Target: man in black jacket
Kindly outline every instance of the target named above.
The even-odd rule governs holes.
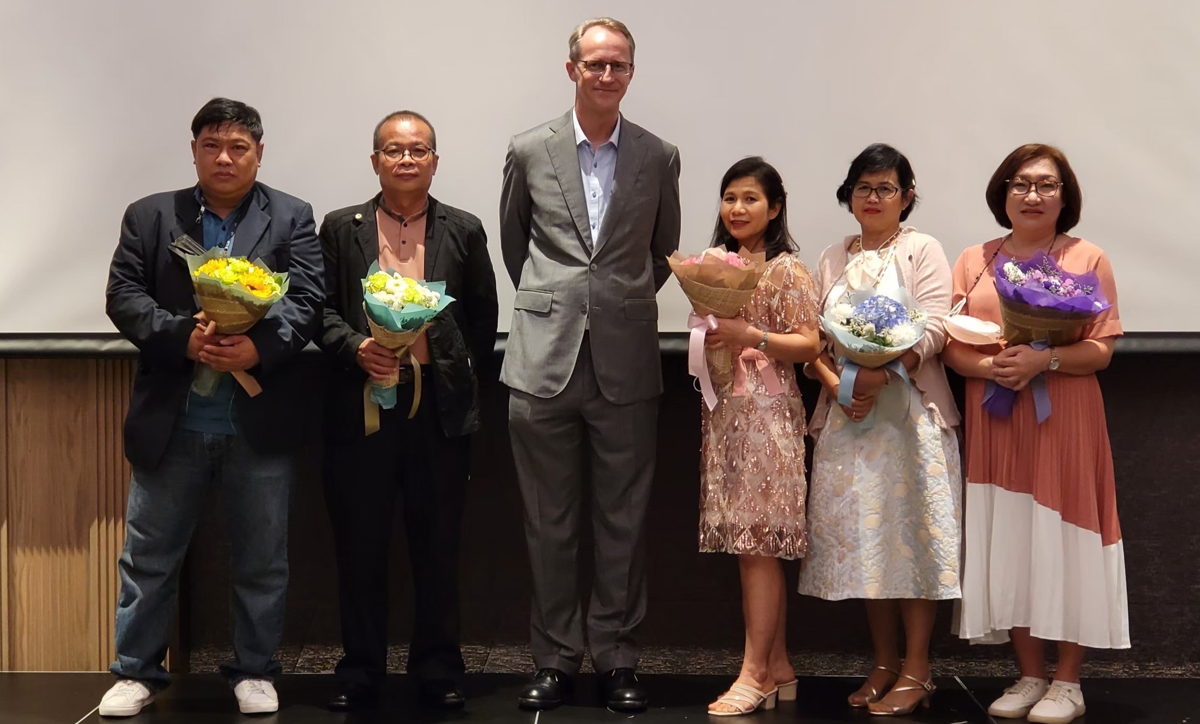
[[[414,581],[415,617],[407,665],[425,702],[444,709],[462,706],[464,665],[459,646],[458,547],[469,463],[469,437],[480,425],[478,386],[481,370],[491,366],[498,311],[495,280],[483,229],[477,217],[437,201],[428,194],[438,163],[435,131],[423,115],[403,110],[385,117],[376,127],[371,161],[382,191],[366,203],[329,213],[320,230],[328,293],[320,344],[331,364],[326,402],[326,498],[335,534],[344,656],[336,667],[340,688],[328,705],[337,711],[372,705],[386,674],[388,549],[395,505],[402,506]],[[418,280],[446,282],[446,293],[455,299],[401,358],[372,338],[365,316],[361,282],[372,263]],[[366,434],[364,418],[364,386],[399,372],[396,406],[378,411],[379,431]]]
[[[108,317],[140,351],[125,431],[125,452],[132,466],[124,550],[118,564],[121,582],[116,619],[117,659],[110,668],[120,679],[104,696],[98,710],[102,716],[136,715],[169,680],[162,665],[175,612],[179,570],[206,495],[214,484],[222,487],[230,536],[234,661],[224,667],[243,713],[276,712],[279,703],[270,679],[281,670],[275,655],[282,633],[287,583],[287,513],[306,394],[294,357],[318,331],[323,298],[321,262],[311,205],[255,181],[263,152],[261,119],[255,109],[236,101],[217,97],[202,107],[192,121],[192,149],[199,183],[190,188],[152,195],[128,206],[111,266],[106,296]],[[207,248],[221,246],[232,255],[262,260],[273,271],[289,273],[289,290],[251,330],[239,335],[208,334],[196,304],[188,265],[170,246],[185,235]],[[199,362],[220,372],[247,371],[261,384],[262,394],[252,398],[225,373],[212,395],[199,395],[191,386]]]

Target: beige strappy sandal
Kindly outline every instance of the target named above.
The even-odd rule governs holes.
[[[777,699],[778,689],[774,689],[769,692],[763,692],[750,685],[736,682],[725,693],[709,706],[708,714],[712,716],[738,716],[750,714],[760,710],[771,710],[775,708]],[[724,704],[734,709],[730,711],[714,710],[713,705]]]
[[[877,709],[873,706],[868,707],[868,714],[882,716],[902,716],[910,714],[920,706],[925,709],[930,707],[932,694],[936,691],[936,687],[932,682],[932,677],[927,681],[922,681],[906,674],[900,674],[900,677],[914,682],[919,686],[896,686],[887,693],[900,693],[908,691],[925,691],[924,695],[905,708],[895,706]],[[881,704],[878,701],[871,704]]]
[[[868,679],[862,686],[848,697],[848,702],[851,707],[856,708],[865,708],[871,703],[879,700],[883,694],[872,685]],[[900,675],[898,671],[890,667],[879,665],[874,667],[873,671],[878,670],[886,671],[897,678],[892,680],[893,685]],[[887,686],[884,691],[891,687]]]

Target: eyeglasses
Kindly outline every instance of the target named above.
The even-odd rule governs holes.
[[[417,146],[411,148],[391,147],[380,149],[375,149],[375,152],[384,156],[390,161],[395,162],[399,162],[406,154],[415,162],[420,162],[425,160],[430,156],[436,153],[434,150],[424,146]]]
[[[1048,178],[1035,181],[1031,181],[1021,178],[1007,180],[1010,195],[1019,196],[1026,196],[1031,190],[1041,197],[1055,197],[1064,184],[1052,178]]]
[[[575,63],[583,69],[587,74],[598,76],[602,76],[606,70],[611,70],[612,74],[616,76],[627,76],[631,74],[633,70],[633,64],[621,61],[612,62],[597,60],[576,60]]]
[[[864,199],[869,198],[873,192],[879,200],[888,200],[895,197],[900,189],[897,187],[888,183],[881,184],[878,186],[872,186],[866,183],[859,183],[853,187],[852,192],[853,196],[857,198]]]

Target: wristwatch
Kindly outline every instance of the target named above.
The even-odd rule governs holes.
[[[1055,371],[1059,370],[1061,364],[1061,360],[1055,347],[1049,347],[1050,356],[1048,366],[1048,371]]]
[[[756,346],[757,350],[765,352],[767,348],[768,342],[768,332],[763,330],[761,339]]]

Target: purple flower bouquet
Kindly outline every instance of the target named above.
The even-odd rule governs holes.
[[[1040,251],[1027,261],[1018,261],[999,255],[994,263],[995,282],[1000,302],[1004,337],[1009,345],[1029,343],[1040,340],[1052,346],[1071,344],[1079,340],[1082,328],[1110,305],[1105,297],[1095,273],[1074,274],[1063,271],[1051,257]]]
[[[1004,338],[1008,345],[1028,344],[1037,349],[1070,344],[1079,341],[1084,326],[1111,306],[1105,296],[1095,273],[1072,274],[1064,271],[1044,252],[1040,251],[1030,259],[1021,261],[998,255],[994,263],[995,283],[1000,303]],[[982,405],[995,417],[1010,416],[1017,392],[988,381]],[[1044,375],[1039,374],[1029,383],[1035,405],[1035,413],[1039,424],[1051,415],[1051,405]]]

